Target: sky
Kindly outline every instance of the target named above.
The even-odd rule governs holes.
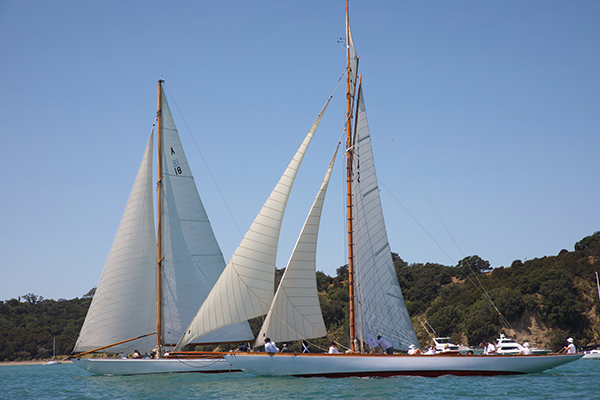
[[[155,118],[158,79],[165,79],[168,99],[201,196],[226,260],[231,256],[345,70],[345,1],[68,1],[0,0],[0,89],[2,156],[0,301],[32,293],[52,299],[81,297],[98,283]],[[366,1],[350,2],[351,31],[358,53],[386,223],[392,250],[408,263],[433,262],[452,266],[466,256],[479,255],[494,267],[511,266],[511,262],[555,255],[600,229],[598,169],[600,146],[600,1]],[[341,134],[345,119],[344,84],[336,93],[307,153],[290,199],[282,230],[277,266],[284,268]],[[326,200],[319,241],[317,268],[331,276],[345,262],[344,159],[339,156]]]

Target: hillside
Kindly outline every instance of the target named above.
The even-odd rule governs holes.
[[[392,253],[398,277],[413,324],[422,347],[429,344],[430,338],[424,327],[426,322],[440,336],[450,336],[455,343],[477,345],[484,340],[496,338],[502,332],[522,342],[527,341],[533,345],[558,350],[563,346],[567,337],[572,336],[578,345],[600,342],[600,307],[594,274],[600,267],[600,231],[576,243],[572,251],[562,250],[557,256],[545,257],[525,261],[515,260],[510,267],[490,270],[489,262],[477,256],[467,257],[454,266],[426,263],[407,264],[396,254]],[[95,290],[91,289],[83,298],[48,300],[30,293],[19,298],[0,302],[0,361],[43,359],[52,356],[52,338],[56,337],[57,355],[68,355],[73,348]],[[347,266],[338,267],[334,278],[317,271],[317,283],[323,316],[328,330],[328,337],[310,341],[313,347],[326,348],[329,341],[335,340],[342,344],[348,344],[348,315]],[[260,328],[261,317],[250,321],[255,335]],[[299,349],[299,343],[289,346],[293,349]],[[277,270],[278,281],[284,270]]]

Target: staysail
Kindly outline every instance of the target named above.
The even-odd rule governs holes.
[[[274,189],[233,255],[227,266],[200,308],[177,346],[177,350],[201,337],[224,327],[262,315],[267,313],[274,295],[274,281],[277,249],[281,225],[290,192],[298,170],[308,146],[329,103],[329,98],[325,105]]]
[[[324,200],[338,149],[337,147],[329,166],[327,172],[312,206],[296,244],[255,344],[255,346],[262,346],[266,337],[274,341],[288,341],[315,338],[326,336],[327,332],[323,319],[319,302],[315,275],[316,271],[316,252],[319,226]]]
[[[359,86],[356,137],[353,156],[353,199],[355,266],[355,290],[358,300],[358,339],[366,340],[368,334],[374,336],[381,335],[387,338],[396,349],[406,349],[412,344],[419,346],[403,297],[394,268],[382,210],[371,144],[371,140],[362,90]]]
[[[163,340],[165,344],[176,344],[213,287],[226,265],[200,197],[183,149],[164,91],[161,88],[162,120],[162,185],[163,242],[162,283],[162,304]],[[210,337],[200,338],[196,343],[229,342],[253,339],[253,335],[246,320],[238,324],[221,330]]]
[[[75,352],[88,351],[109,344],[154,332],[156,327],[156,291],[152,289],[156,286],[156,237],[154,217],[153,194],[154,189],[152,167],[152,154],[153,134],[151,134],[129,198],[97,288],[74,349]],[[143,352],[150,351],[155,345],[156,339],[152,336],[111,347],[110,352],[132,352],[134,348]]]

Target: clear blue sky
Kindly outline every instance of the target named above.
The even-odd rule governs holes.
[[[170,103],[199,189],[226,259],[231,255],[289,161],[345,68],[345,51],[337,41],[345,35],[344,1],[30,1],[0,0],[0,56],[2,124],[1,259],[0,299],[10,299],[30,292],[53,299],[80,297],[98,283],[156,113],[156,81],[165,77]],[[436,262],[452,266],[465,256],[476,254],[497,266],[509,266],[513,261],[553,255],[600,229],[598,170],[600,166],[600,1],[365,1],[351,2],[351,22],[362,74],[391,247],[407,262]],[[283,227],[278,266],[284,267],[344,125],[343,88],[338,91],[308,153],[298,179]],[[320,239],[318,268],[331,275],[345,262],[342,161],[339,157],[328,196]],[[407,167],[402,154],[459,246],[458,250]]]

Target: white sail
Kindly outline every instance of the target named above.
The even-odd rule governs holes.
[[[82,352],[156,331],[156,238],[154,218],[153,199],[152,146],[153,134],[149,140],[130,195],[99,283],[74,349],[75,352]],[[134,348],[143,352],[149,351],[155,346],[156,340],[154,335],[142,339],[111,347],[110,352],[132,352]]]
[[[276,255],[282,221],[290,192],[298,170],[307,148],[329,103],[329,98],[292,160],[233,255],[230,261],[191,323],[177,346],[177,350],[201,337],[224,327],[262,315],[266,314],[273,298]]]
[[[176,344],[213,287],[226,265],[200,197],[183,149],[164,91],[161,90],[162,116],[162,181],[160,186],[162,190],[163,238],[162,287],[162,306],[163,340],[165,344]],[[253,339],[253,335],[246,320],[240,323],[217,332],[209,337],[199,339],[196,343],[230,342]]]
[[[337,152],[337,147],[329,166],[327,172],[312,206],[286,268],[268,313],[256,341],[255,346],[263,345],[266,337],[274,341],[288,341],[322,337],[328,335],[323,319],[319,302],[316,281],[316,254],[319,225],[324,201]]]
[[[406,349],[412,344],[419,346],[410,318],[408,314],[394,268],[381,205],[368,124],[362,91],[359,87],[356,138],[353,155],[353,181],[352,185],[353,197],[355,266],[355,290],[358,300],[357,336],[365,339],[369,333],[374,337],[379,334],[387,338],[396,349]]]

